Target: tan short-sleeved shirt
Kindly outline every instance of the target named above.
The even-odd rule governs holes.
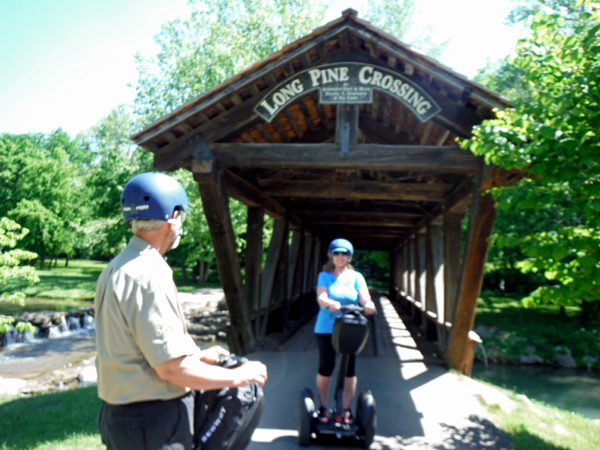
[[[177,291],[173,281],[171,269],[157,250],[140,237],[134,236],[127,247],[109,263],[98,279],[95,301],[95,316],[97,351],[98,392],[101,399],[111,404],[122,404],[152,400],[167,400],[185,395],[189,390],[160,379],[152,367],[183,355],[191,355],[200,351],[185,328],[185,322],[177,297]]]

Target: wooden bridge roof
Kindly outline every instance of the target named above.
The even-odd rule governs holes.
[[[219,169],[228,194],[250,206],[264,205],[266,213],[277,218],[289,217],[293,227],[303,226],[326,241],[336,237],[347,237],[359,248],[390,250],[410,234],[417,232],[449,211],[464,212],[476,186],[482,188],[514,182],[520,176],[486,166],[481,158],[459,148],[455,138],[470,138],[472,127],[494,116],[494,108],[505,109],[509,100],[455,72],[357,17],[357,12],[348,8],[341,16],[206,92],[148,126],[131,138],[139,145],[154,153],[154,167],[158,170],[171,171],[183,167],[193,171],[204,171],[214,166]],[[321,104],[318,91],[307,92],[284,106],[269,123],[254,110],[271,91],[305,70],[338,62],[358,62],[391,71],[419,86],[440,106],[440,113],[422,122],[408,105],[383,90],[374,90],[372,103],[356,105],[353,119],[359,126],[344,154],[340,140],[340,114],[346,105]]]

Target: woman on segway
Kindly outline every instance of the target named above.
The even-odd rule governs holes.
[[[328,396],[331,378],[335,365],[336,354],[332,344],[332,336],[335,319],[342,306],[351,305],[359,305],[365,307],[365,314],[370,315],[375,313],[375,306],[371,299],[364,277],[358,272],[353,269],[350,263],[354,250],[352,244],[345,239],[334,239],[328,247],[328,260],[318,278],[317,287],[317,301],[320,307],[314,330],[319,351],[319,365],[316,382],[320,406],[317,418],[322,423],[328,423],[327,406]],[[351,424],[354,420],[351,410],[352,402],[356,392],[357,380],[355,373],[355,356],[351,356],[349,362],[344,382],[343,399],[344,410],[343,414],[344,423]]]

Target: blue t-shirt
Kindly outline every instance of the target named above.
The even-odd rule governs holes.
[[[362,274],[353,270],[345,270],[337,279],[333,273],[329,272],[321,272],[318,277],[317,288],[322,286],[327,287],[329,299],[340,302],[341,306],[352,304],[358,305],[358,294],[360,289],[367,287],[366,282]],[[315,326],[314,332],[320,334],[329,334],[333,333],[334,322],[336,317],[339,313],[335,313],[324,307],[320,307]]]

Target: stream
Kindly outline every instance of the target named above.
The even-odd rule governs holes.
[[[493,384],[500,387],[513,390],[530,398],[561,409],[577,413],[589,419],[600,420],[600,373],[585,370],[567,369],[539,366],[490,365],[488,370],[482,362],[475,362],[472,372],[473,378]]]

